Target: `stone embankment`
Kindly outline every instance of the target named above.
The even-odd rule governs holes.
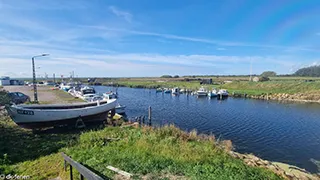
[[[289,94],[285,93],[275,93],[273,94],[269,93],[271,94],[253,95],[247,96],[250,98],[266,100],[270,100],[287,101],[305,102],[313,102],[320,103],[320,94],[304,93]]]
[[[251,154],[241,154],[233,151],[229,151],[229,154],[235,158],[243,160],[247,165],[251,166],[264,168],[268,169],[272,171],[280,176],[284,177],[285,179],[294,180],[319,180],[320,176],[318,175],[311,174],[305,170],[298,167],[289,165],[287,164],[276,162],[267,161],[260,158]]]

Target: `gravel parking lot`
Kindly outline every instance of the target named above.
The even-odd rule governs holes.
[[[60,90],[52,90],[52,87],[44,86],[39,86],[38,88],[37,86],[38,92],[38,101],[43,104],[55,104],[68,103],[81,102],[80,100],[76,99],[67,93]],[[10,92],[20,92],[25,94],[29,96],[32,102],[34,100],[33,89],[33,87],[27,86],[4,86],[4,89]]]

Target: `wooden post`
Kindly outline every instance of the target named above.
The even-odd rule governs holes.
[[[80,174],[80,180],[84,180],[84,178],[82,174]]]
[[[142,124],[145,125],[145,116],[143,116],[142,119]]]
[[[70,163],[70,180],[73,180],[73,174],[72,169],[72,165]]]
[[[152,109],[150,105],[148,109],[148,114],[149,126],[153,125],[152,124],[151,122],[152,110]]]
[[[67,171],[67,163],[65,159],[64,162],[64,170]]]

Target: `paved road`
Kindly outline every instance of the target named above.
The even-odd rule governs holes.
[[[54,92],[56,90],[52,90],[48,87],[44,86],[40,87],[42,86],[36,88],[38,88],[38,99],[40,102],[51,103],[66,103],[65,101]],[[34,98],[33,91],[33,87],[25,86],[4,86],[4,89],[10,92],[21,92],[29,96],[32,102]]]

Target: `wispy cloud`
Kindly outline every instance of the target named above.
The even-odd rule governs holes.
[[[224,48],[216,48],[216,50],[221,51],[227,50]]]
[[[218,45],[222,46],[239,47],[253,47],[266,48],[277,49],[288,50],[303,51],[307,51],[320,52],[320,50],[318,49],[309,48],[303,47],[290,46],[270,45],[257,44],[253,43],[234,42],[224,41],[209,39],[193,37],[175,35],[173,34],[158,33],[154,32],[142,31],[133,30],[117,28],[111,28],[103,26],[86,26],[81,26],[81,27],[85,27],[103,30],[108,31],[115,31],[120,32],[137,35],[147,36],[162,37],[160,38],[171,39],[180,40],[194,42],[210,44]]]
[[[131,13],[121,10],[120,10],[114,6],[109,6],[109,10],[114,14],[119,17],[124,18],[127,22],[131,23],[132,21],[133,16],[132,15]]]

